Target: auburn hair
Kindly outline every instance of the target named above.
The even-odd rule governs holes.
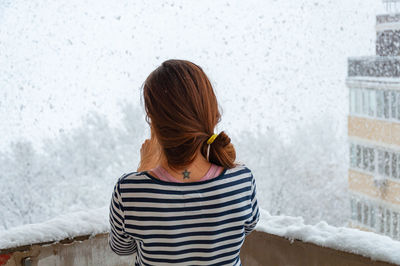
[[[215,126],[221,119],[218,103],[211,84],[208,78],[200,66],[186,60],[171,59],[164,62],[149,75],[143,85],[143,93],[146,115],[146,120],[151,126],[165,156],[169,167],[175,169],[184,168],[193,162],[199,150],[205,158],[207,151],[207,140],[213,135]],[[230,139],[226,133],[222,131],[210,146],[209,161],[225,168],[234,168],[235,164],[236,153]]]

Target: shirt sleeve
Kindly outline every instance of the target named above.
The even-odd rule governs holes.
[[[251,215],[247,221],[245,223],[245,234],[246,236],[250,234],[253,231],[257,224],[259,220],[260,215],[259,210],[256,194],[256,184],[255,179],[252,175],[251,194],[250,198],[251,204]]]
[[[109,245],[113,252],[119,255],[129,255],[133,254],[137,252],[137,248],[136,241],[130,236],[125,232],[124,213],[120,194],[119,189],[120,180],[119,179],[114,188],[110,205],[110,209],[109,220],[111,229],[108,240]]]

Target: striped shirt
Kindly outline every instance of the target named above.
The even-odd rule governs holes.
[[[136,255],[136,265],[172,265],[176,266],[189,265],[241,265],[239,254],[245,237],[254,229],[259,219],[259,211],[256,195],[256,182],[251,172],[245,165],[239,165],[231,169],[226,169],[217,177],[204,181],[181,183],[168,182],[157,179],[146,172],[134,172],[122,175],[114,187],[110,208],[110,221],[111,229],[109,237],[109,245],[114,252],[119,255]]]

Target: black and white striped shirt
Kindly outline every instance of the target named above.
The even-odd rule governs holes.
[[[241,265],[239,253],[245,237],[253,230],[259,219],[259,211],[256,195],[256,183],[250,170],[242,164],[230,169],[225,169],[219,176],[205,181],[182,183],[167,182],[157,179],[146,172],[134,172],[122,175],[115,185],[110,206],[110,218],[111,230],[109,238],[109,245],[114,252],[119,255],[136,255],[136,265],[172,265],[176,266],[187,265]]]

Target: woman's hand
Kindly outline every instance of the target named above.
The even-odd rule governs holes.
[[[142,145],[140,150],[140,154],[141,158],[138,169],[137,170],[138,172],[143,171],[149,170],[156,167],[159,164],[161,155],[161,148],[156,138],[152,132],[150,139],[146,139]]]

